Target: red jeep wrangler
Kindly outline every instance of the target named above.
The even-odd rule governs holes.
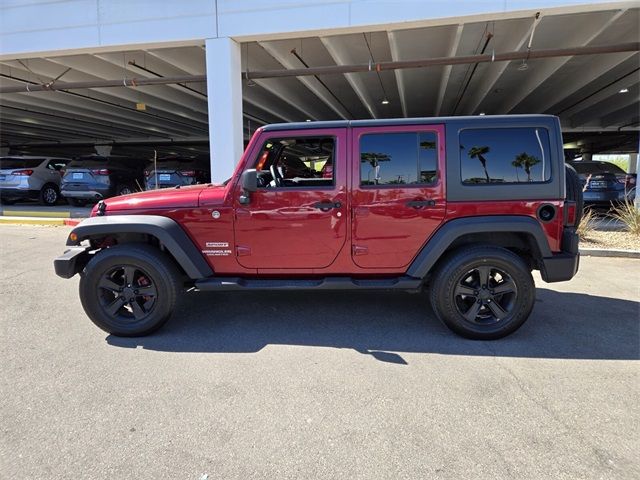
[[[435,315],[456,333],[472,339],[496,339],[512,333],[526,321],[534,305],[535,287],[530,271],[538,269],[546,282],[568,281],[576,274],[579,258],[575,227],[581,213],[581,189],[575,171],[565,169],[559,120],[553,116],[524,115],[323,122],[269,125],[256,131],[232,177],[222,185],[202,185],[133,194],[99,202],[88,219],[79,224],[68,237],[68,250],[54,262],[57,275],[68,279],[80,271],[80,299],[87,314],[96,325],[113,335],[136,336],[147,334],[162,326],[171,315],[178,295],[186,288],[201,290],[362,289],[419,291],[428,288]]]

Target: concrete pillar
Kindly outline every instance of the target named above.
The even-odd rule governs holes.
[[[206,39],[206,66],[208,101],[209,133],[211,164],[211,182],[220,183],[230,177],[243,152],[241,57],[240,45],[231,39],[227,38]]]

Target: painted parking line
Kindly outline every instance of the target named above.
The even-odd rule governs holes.
[[[3,209],[2,214],[3,216],[20,217],[26,217],[49,218],[71,218],[71,212],[67,211],[35,211],[13,210]]]

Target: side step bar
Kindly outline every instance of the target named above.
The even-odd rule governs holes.
[[[248,279],[237,277],[215,277],[195,281],[195,287],[202,291],[238,291],[261,290],[395,290],[416,291],[421,288],[422,280],[418,278],[404,276],[386,279],[360,279],[345,277],[329,277],[317,279]]]

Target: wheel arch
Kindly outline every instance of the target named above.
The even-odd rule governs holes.
[[[456,219],[450,221],[441,226],[434,234],[413,261],[407,272],[410,277],[425,278],[448,252],[470,244],[479,244],[500,246],[511,250],[525,258],[532,268],[539,268],[543,258],[552,256],[548,241],[539,223],[534,218],[523,216],[482,216]]]
[[[82,241],[113,236],[121,240],[121,243],[143,242],[150,237],[154,239],[162,246],[189,278],[194,279],[206,278],[213,275],[213,271],[193,242],[177,222],[167,217],[150,215],[113,215],[109,216],[92,217],[83,221],[73,229],[67,240],[67,246],[80,245]]]

